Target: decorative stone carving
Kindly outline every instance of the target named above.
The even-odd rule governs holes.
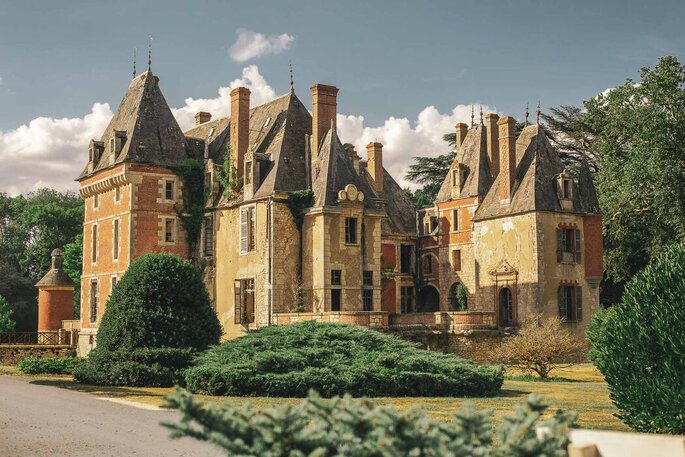
[[[338,202],[348,201],[353,202],[357,201],[359,202],[363,202],[365,197],[363,192],[359,191],[354,184],[349,184],[345,186],[344,190],[340,190],[338,193]]]

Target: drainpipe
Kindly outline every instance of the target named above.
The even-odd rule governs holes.
[[[268,211],[269,231],[268,263],[269,276],[268,274],[269,283],[268,306],[268,325],[272,326],[273,302],[273,197],[269,196]]]

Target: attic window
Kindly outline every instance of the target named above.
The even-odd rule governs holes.
[[[571,181],[571,179],[566,178],[562,178],[562,198],[567,199],[568,199],[572,198]]]
[[[452,186],[454,187],[458,186],[459,180],[459,174],[458,176],[459,170],[454,169],[456,170],[452,170]]]

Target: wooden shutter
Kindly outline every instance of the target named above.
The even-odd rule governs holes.
[[[559,228],[556,229],[557,235],[557,261],[560,262],[562,261],[563,245],[563,229]]]
[[[582,287],[580,286],[576,286],[575,289],[575,296],[576,316],[576,320],[578,321],[582,321]]]
[[[575,235],[575,262],[580,264],[581,260],[581,234],[580,230],[576,229],[575,231],[574,229]]]
[[[243,307],[241,289],[241,284],[240,280],[234,280],[234,324],[242,324]]]
[[[567,317],[566,294],[566,290],[564,286],[560,286],[558,289],[558,300],[559,314],[560,318],[566,319]]]
[[[246,322],[250,323],[254,323],[254,289],[245,291],[245,304]]]
[[[253,251],[255,248],[255,212],[254,208],[249,208],[248,211],[248,251]]]
[[[248,216],[247,209],[242,209],[240,212],[240,250],[241,254],[246,253],[248,248]]]

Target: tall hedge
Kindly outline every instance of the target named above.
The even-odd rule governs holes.
[[[109,300],[98,331],[95,349],[89,355],[88,362],[74,370],[75,379],[79,382],[103,385],[161,386],[172,385],[182,380],[182,373],[196,355],[210,346],[218,343],[221,333],[221,327],[214,311],[210,305],[209,297],[203,282],[201,272],[189,262],[169,254],[148,254],[134,261],[112,293]]]
[[[636,431],[685,434],[685,245],[680,244],[657,258],[642,271],[627,285],[621,302],[597,314],[587,332],[592,345],[590,356],[609,384],[610,395],[620,412],[619,417]]]
[[[192,392],[215,395],[305,397],[311,388],[325,396],[348,394],[355,396],[491,396],[499,391],[503,382],[502,367],[481,366],[453,355],[418,349],[413,343],[363,327],[310,321],[290,325],[267,327],[212,348],[198,358],[195,365],[186,372],[186,384]]]

